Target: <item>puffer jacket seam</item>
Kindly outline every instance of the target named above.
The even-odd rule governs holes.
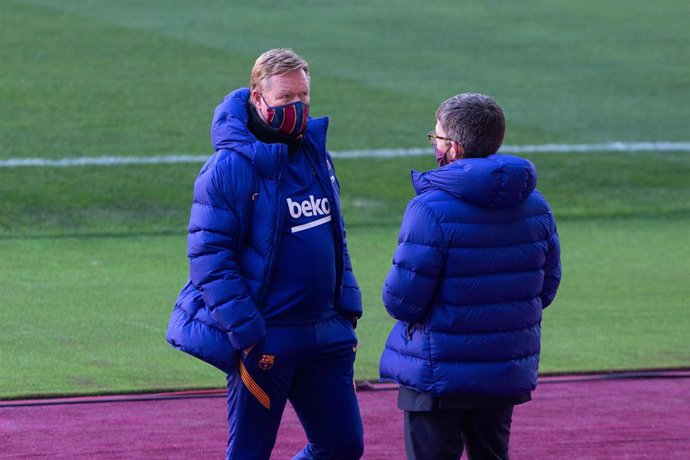
[[[544,211],[533,214],[521,216],[517,218],[500,222],[501,225],[509,225],[516,222],[527,220],[532,220],[540,217],[552,215],[552,212],[546,210]],[[490,225],[490,223],[484,222],[465,220],[455,220],[447,222],[450,224],[469,225],[478,226],[483,226]],[[450,202],[456,201],[453,199],[448,199],[446,200],[437,200],[431,203],[444,205]]]
[[[459,336],[489,335],[490,334],[498,335],[502,335],[506,333],[511,333],[530,330],[534,328],[540,324],[539,322],[535,322],[535,323],[525,327],[521,327],[516,329],[511,329],[488,331],[455,331],[451,334],[441,329],[432,328],[431,330],[436,333],[448,335]]]
[[[472,364],[492,364],[504,362],[512,362],[518,360],[526,360],[535,356],[541,355],[539,351],[535,353],[532,353],[509,358],[492,360],[470,360],[448,359],[439,359],[438,362],[441,363],[448,364],[448,363],[461,365]]]
[[[531,269],[533,270],[509,271],[502,271],[488,272],[479,274],[472,276],[447,276],[446,279],[459,280],[476,279],[494,275],[522,274],[539,272],[543,272],[543,269]]]

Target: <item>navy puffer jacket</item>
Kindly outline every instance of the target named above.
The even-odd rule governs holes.
[[[250,92],[244,87],[228,95],[215,110],[211,131],[212,141],[216,151],[202,168],[194,185],[194,196],[189,223],[188,248],[190,275],[174,306],[167,331],[167,341],[174,347],[201,359],[228,373],[234,372],[237,361],[237,352],[258,341],[265,333],[265,322],[261,315],[261,307],[270,281],[274,259],[280,241],[279,234],[286,217],[280,204],[285,202],[284,185],[288,149],[286,144],[268,144],[258,141],[247,128],[248,118],[247,104]],[[334,294],[336,310],[346,315],[362,316],[361,294],[351,266],[340,209],[339,186],[332,164],[332,160],[325,147],[328,119],[309,119],[299,153],[310,156],[316,175],[327,195],[336,229],[336,270],[337,290]]]
[[[509,396],[532,391],[536,386],[540,347],[540,325],[543,311],[554,299],[561,275],[559,242],[555,221],[548,203],[536,189],[536,171],[532,162],[513,156],[497,154],[484,158],[463,159],[426,173],[413,172],[412,181],[418,195],[410,201],[404,215],[392,267],[383,287],[383,302],[389,314],[398,320],[388,338],[380,363],[380,374],[383,380],[391,380],[419,392],[435,395],[476,395]]]

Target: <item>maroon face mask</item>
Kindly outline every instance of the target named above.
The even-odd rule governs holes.
[[[444,152],[440,150],[439,150],[437,146],[434,146],[434,150],[437,163],[438,163],[439,167],[442,167],[450,163],[450,162],[447,157],[448,152],[449,152],[452,147],[452,145]]]
[[[297,101],[289,104],[278,106],[272,106],[268,104],[262,94],[262,98],[267,108],[267,117],[265,121],[272,129],[285,135],[291,138],[298,138],[304,131],[307,125],[309,110],[309,105],[301,101]]]

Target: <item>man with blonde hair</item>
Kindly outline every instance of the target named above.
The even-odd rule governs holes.
[[[326,144],[327,118],[309,119],[310,84],[308,63],[290,49],[271,49],[258,58],[251,73],[250,88],[241,88],[227,95],[214,112],[211,134],[216,153],[205,163],[195,183],[188,238],[190,276],[172,312],[167,339],[172,346],[208,362],[227,373],[229,437],[226,454],[228,459],[268,459],[274,446],[284,406],[289,399],[306,432],[308,443],[295,459],[359,459],[363,452],[363,428],[353,384],[353,368],[357,340],[354,329],[362,311],[360,291],[352,270],[340,208],[339,185]]]

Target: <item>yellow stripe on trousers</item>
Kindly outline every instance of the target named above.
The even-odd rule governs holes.
[[[270,398],[253,379],[245,367],[241,360],[239,363],[239,368],[241,379],[244,384],[249,391],[266,409],[270,409]]]

